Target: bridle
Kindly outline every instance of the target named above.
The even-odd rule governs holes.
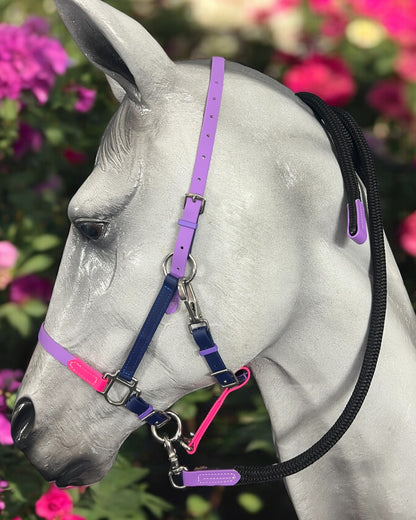
[[[174,444],[180,444],[189,453],[194,453],[201,438],[227,396],[247,383],[250,377],[249,368],[243,367],[235,373],[227,368],[212,337],[208,322],[202,315],[191,282],[198,271],[191,250],[200,215],[204,212],[206,200],[204,195],[215,138],[223,88],[225,60],[214,56],[211,66],[211,74],[201,132],[189,192],[185,195],[183,214],[178,222],[179,230],[174,251],[166,257],[163,263],[164,282],[122,367],[114,373],[101,373],[67,350],[50,336],[42,325],[39,334],[39,342],[46,351],[105,397],[109,404],[125,407],[150,425],[154,437],[165,446],[170,463],[169,478],[174,487],[231,485],[266,482],[286,477],[303,469],[316,461],[334,446],[349,427],[357,414],[368,391],[375,369],[383,335],[386,303],[386,276],[383,231],[377,183],[370,152],[363,136],[354,120],[345,112],[327,105],[318,97],[308,93],[299,93],[299,97],[312,108],[314,113],[331,138],[343,177],[347,196],[348,236],[360,245],[368,238],[365,213],[356,176],[360,176],[367,190],[373,273],[373,298],[368,341],[361,370],[351,397],[342,413],[330,430],[310,448],[292,459],[263,467],[236,466],[232,469],[203,469],[191,471],[180,465]],[[183,437],[180,418],[172,411],[159,411],[142,398],[134,375],[164,315],[175,312],[181,299],[184,303],[189,315],[189,330],[210,370],[211,375],[225,389],[190,442]],[[172,436],[161,430],[171,419],[176,423],[176,431]]]

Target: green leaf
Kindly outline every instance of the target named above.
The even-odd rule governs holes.
[[[54,261],[53,258],[47,255],[40,254],[32,257],[21,265],[16,271],[16,275],[19,276],[36,273],[44,271],[53,265]]]
[[[17,118],[19,110],[19,106],[17,101],[5,98],[0,103],[0,118],[6,121],[15,121]]]
[[[14,311],[17,306],[17,304],[13,303],[7,303],[0,306],[0,318],[4,318],[8,316],[9,314],[14,312]]]
[[[35,251],[45,251],[57,247],[61,242],[60,238],[54,235],[50,234],[45,234],[34,238],[32,242],[32,246]]]
[[[202,497],[198,495],[189,495],[186,502],[187,507],[187,511],[195,518],[199,518],[204,515],[205,515],[210,511],[211,507],[210,503]]]
[[[45,130],[45,134],[47,138],[48,141],[53,145],[60,145],[64,140],[64,135],[62,131],[57,127],[50,127]]]
[[[8,312],[6,316],[5,316],[11,327],[18,331],[19,334],[23,337],[27,337],[31,334],[32,330],[32,322],[30,318],[19,306],[15,305],[13,309]]]
[[[24,312],[30,316],[36,318],[40,318],[44,316],[46,314],[47,306],[46,304],[39,300],[31,299],[24,303],[21,307]]]
[[[264,505],[262,501],[257,495],[250,493],[242,493],[237,497],[237,501],[239,505],[249,513],[252,514],[256,514],[262,509]]]

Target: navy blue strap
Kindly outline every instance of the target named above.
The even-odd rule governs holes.
[[[218,351],[218,348],[213,339],[210,332],[206,326],[203,326],[192,329],[193,337],[200,350],[200,355],[203,355],[210,368],[213,376],[215,377],[220,385],[225,387],[232,386],[239,383],[233,372],[227,369]]]
[[[147,422],[149,425],[160,426],[169,421],[170,420],[170,416],[163,412],[154,410],[152,406],[143,399],[136,394],[129,399],[125,405],[127,409],[136,414],[140,420]]]
[[[159,324],[167,309],[178,287],[178,279],[170,274],[167,274],[162,287],[141,329],[129,354],[119,374],[119,378],[127,381],[131,381],[157,329]]]

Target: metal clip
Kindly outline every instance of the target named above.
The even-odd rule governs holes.
[[[184,302],[189,315],[189,319],[188,328],[190,333],[192,333],[193,329],[199,327],[204,326],[209,330],[209,324],[207,320],[202,317],[199,305],[194,291],[190,282],[183,279],[180,279],[178,285],[178,291],[180,299]]]
[[[168,459],[170,464],[169,479],[173,487],[179,489],[187,487],[182,484],[175,483],[175,477],[179,477],[183,471],[187,471],[187,467],[181,466],[175,449],[172,443],[178,440],[182,445],[182,424],[178,415],[170,411],[164,412],[177,422],[177,430],[170,438],[167,433],[162,436],[157,432],[160,427],[155,426],[151,426],[151,431],[153,435],[158,442],[162,443],[168,455]]]

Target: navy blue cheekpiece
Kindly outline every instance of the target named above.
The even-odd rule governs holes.
[[[131,381],[161,321],[178,287],[178,279],[171,274],[167,274],[164,280],[163,285],[141,329],[129,354],[120,372],[118,377],[126,381]]]

